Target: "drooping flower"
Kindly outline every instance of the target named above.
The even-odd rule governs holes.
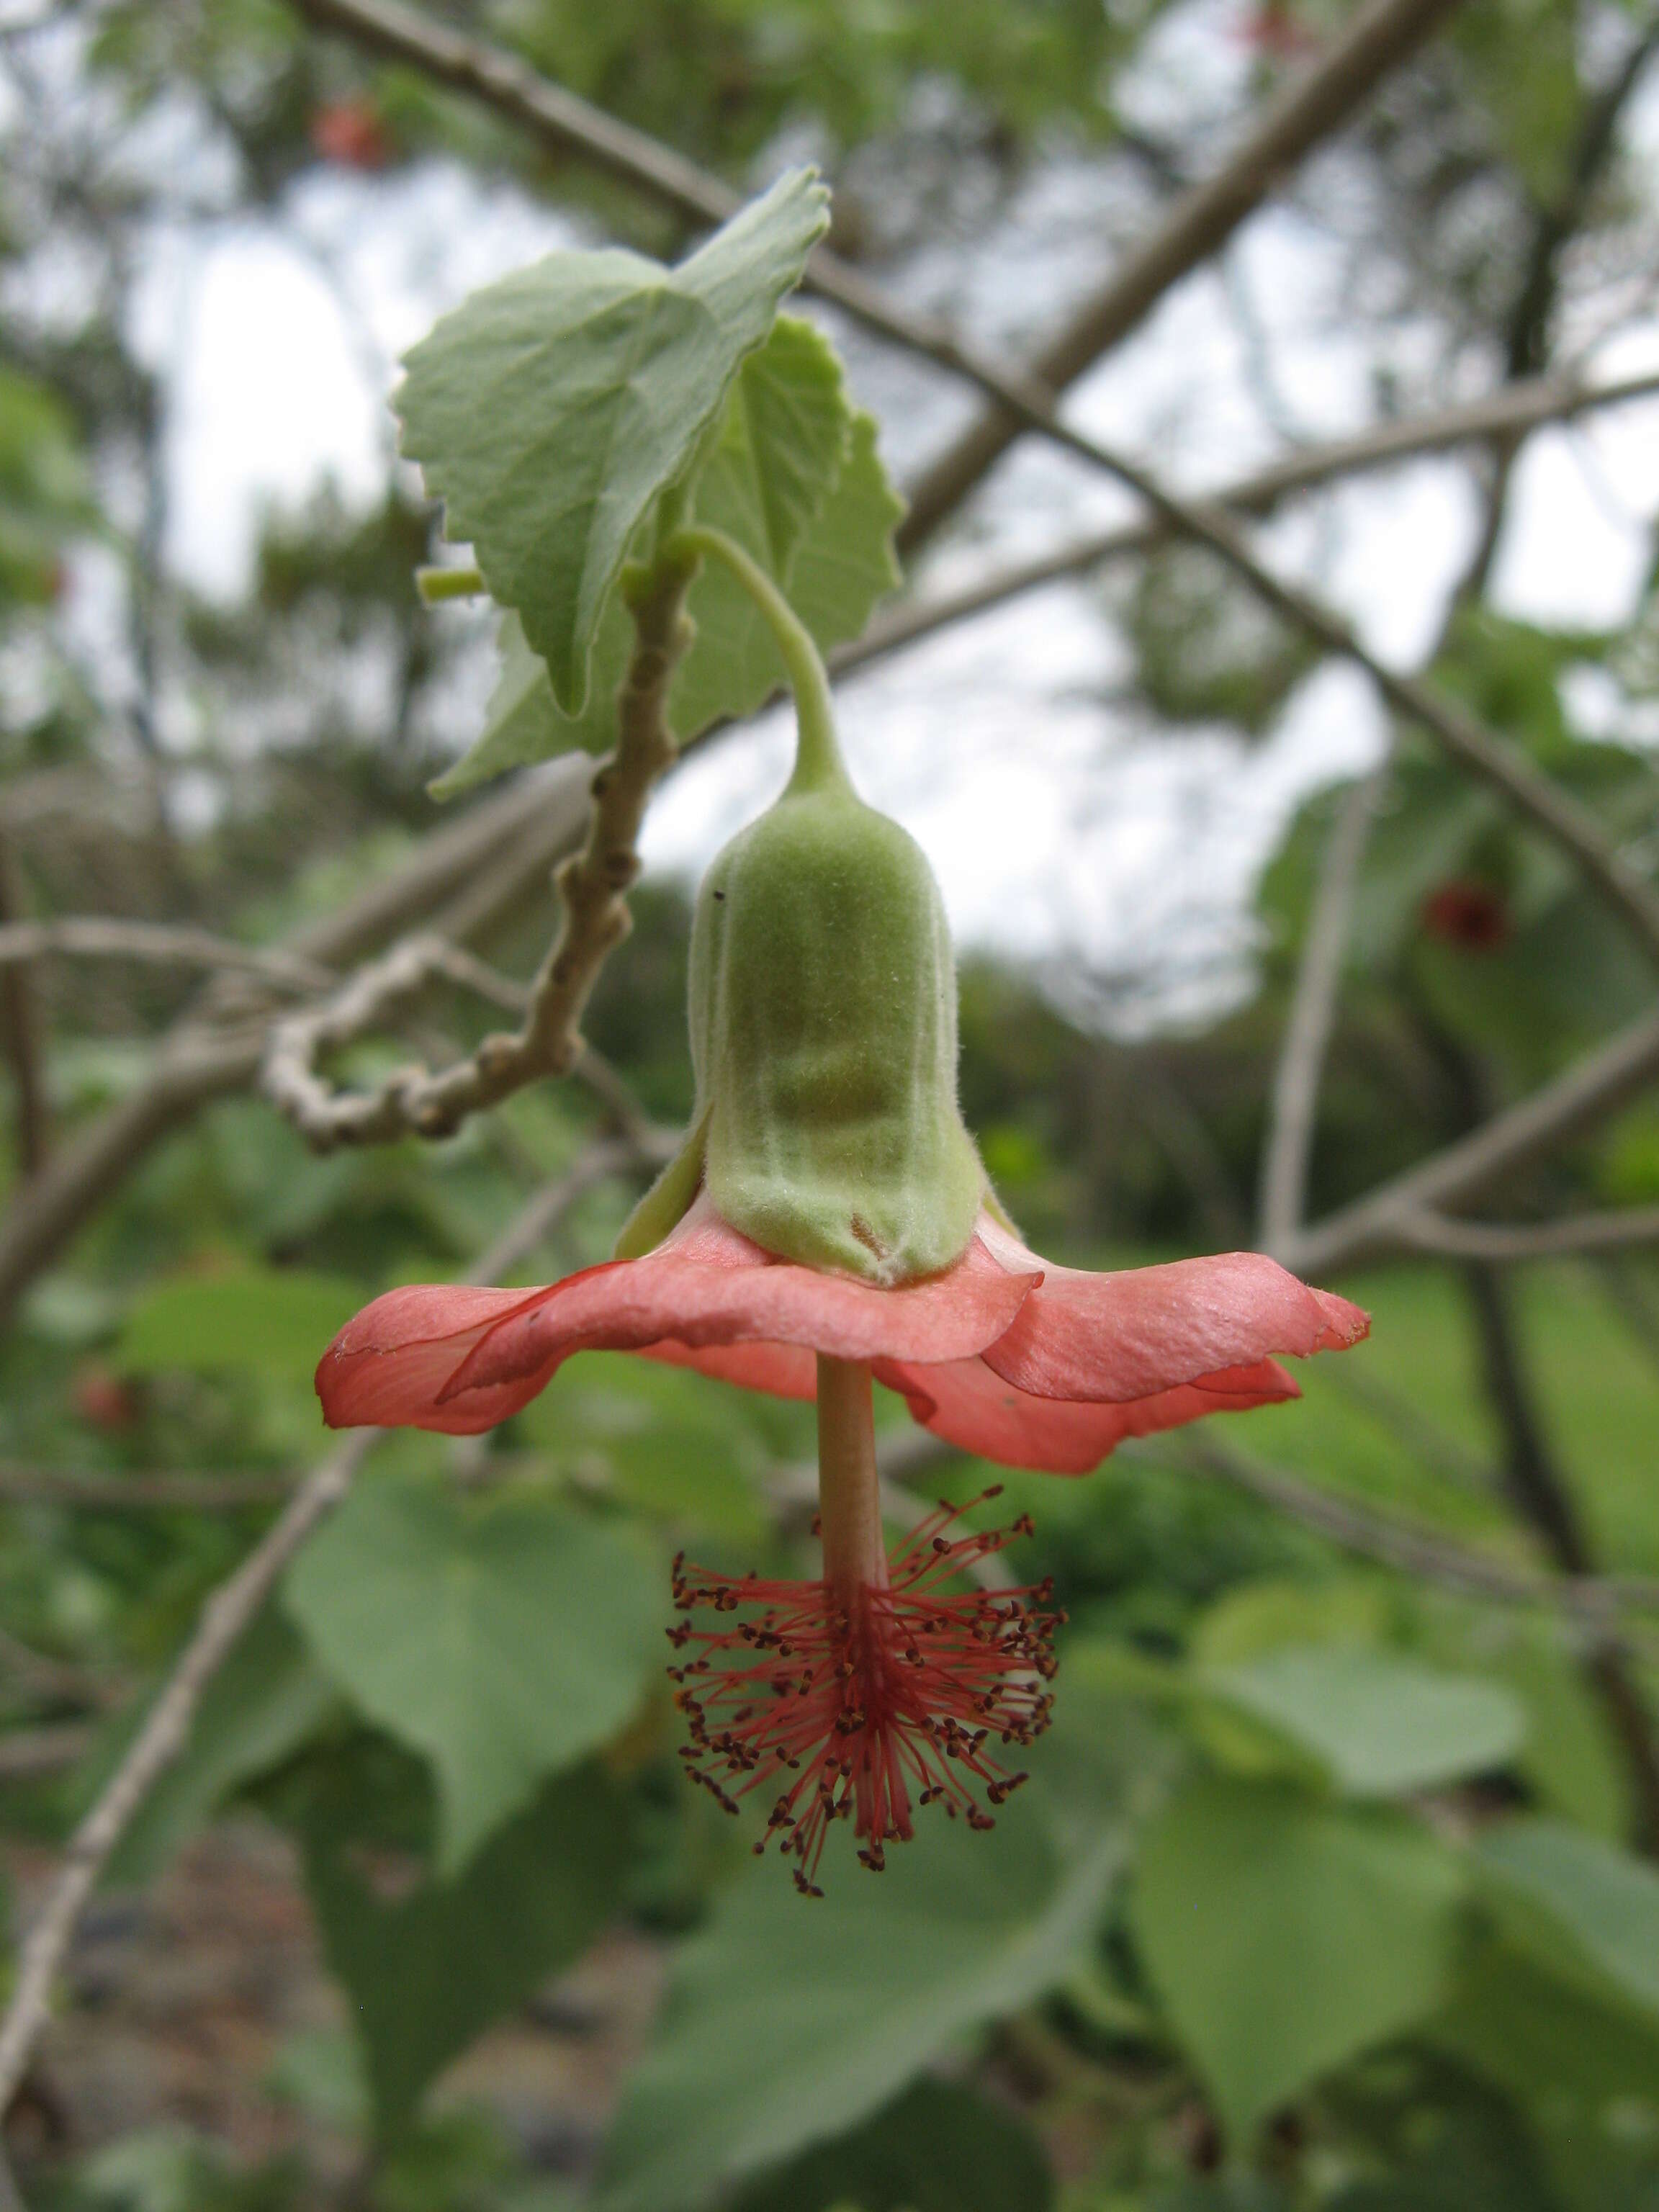
[[[327,1421],[474,1433],[508,1419],[581,1350],[626,1350],[818,1407],[823,1578],[795,1584],[677,1572],[681,1607],[744,1616],[731,1628],[677,1627],[678,1693],[691,1729],[692,1765],[723,1802],[778,1778],[774,1820],[809,1892],[831,1819],[854,1818],[866,1866],[910,1832],[912,1803],[939,1802],[982,1826],[1010,1786],[995,1747],[1024,1744],[1046,1722],[1053,1614],[1045,1592],[951,1595],[937,1586],[987,1557],[1000,1539],[948,1537],[949,1508],[888,1559],[872,1444],[872,1382],[902,1395],[915,1419],[953,1445],[1004,1465],[1077,1474],[1093,1468],[1123,1439],[1297,1395],[1279,1358],[1351,1346],[1369,1327],[1361,1310],[1247,1252],[1098,1274],[1050,1264],[1024,1245],[992,1191],[957,1103],[957,983],[941,901],[926,859],[902,829],[858,800],[842,763],[815,650],[801,632],[786,649],[800,712],[798,765],[781,799],[717,857],[700,892],[690,946],[690,1030],[697,1102],[685,1145],[625,1227],[614,1260],[534,1290],[409,1285],[380,1297],[343,1328],[320,1363],[316,1381]]]

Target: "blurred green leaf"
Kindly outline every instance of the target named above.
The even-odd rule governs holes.
[[[360,1287],[346,1279],[305,1272],[245,1267],[172,1278],[149,1288],[129,1311],[117,1343],[115,1362],[130,1373],[177,1369],[196,1373],[253,1372],[283,1380],[309,1380],[325,1346],[362,1301]]]
[[[337,1823],[325,1798],[303,1824],[307,1878],[331,1965],[346,1987],[364,2051],[378,2132],[383,2138],[398,2133],[410,2118],[428,2081],[492,2021],[526,2000],[548,1977],[578,1957],[619,1910],[627,1870],[623,1801],[598,1770],[591,1768],[559,1780],[495,1835],[456,1881],[430,1880],[395,1901],[384,1901],[357,1862],[350,1822]]]
[[[547,663],[562,709],[579,714],[588,700],[590,653],[601,616],[633,534],[661,491],[683,474],[721,407],[742,359],[768,336],[780,299],[798,283],[810,247],[825,227],[827,196],[808,172],[793,170],[673,270],[623,250],[555,254],[472,295],[410,353],[396,404],[404,423],[404,450],[421,465],[430,493],[445,502],[447,536],[471,543],[492,596],[520,615],[530,645]]]
[[[1354,1796],[1378,1796],[1429,1788],[1504,1765],[1515,1755],[1526,1737],[1526,1715],[1516,1698],[1498,1683],[1442,1672],[1411,1659],[1356,1644],[1285,1647],[1235,1667],[1210,1669],[1199,1677],[1206,1691],[1289,1740],[1316,1761],[1336,1788]]]
[[[732,2212],[829,2212],[840,2204],[856,2204],[862,2212],[1048,2212],[1054,2201],[1054,2183],[1037,2140],[1028,2125],[1014,2114],[960,2086],[925,2078],[858,2130],[811,2150],[738,2193]]]
[[[543,1780],[609,1740],[633,1715],[661,1658],[663,1595],[648,1551],[626,1531],[556,1502],[521,1498],[471,1502],[422,1482],[384,1481],[360,1487],[303,1553],[287,1578],[285,1602],[323,1665],[365,1714],[433,1760],[441,1805],[439,1870],[453,1875]]]
[[[1511,1941],[1533,1952],[1541,1964],[1585,1985],[1590,1996],[1631,2004],[1659,2023],[1659,1871],[1610,1843],[1558,1822],[1529,1819],[1507,1822],[1484,1835],[1476,1856],[1489,1894]]]
[[[1426,2018],[1446,1996],[1466,1876],[1455,1856],[1425,1831],[1399,1816],[1316,1802],[1287,1787],[1208,1775],[1189,1782],[1164,1811],[1138,1854],[1129,1912],[1134,1936],[1175,2027],[1240,2146],[1262,2120],[1334,2067]]]
[[[1006,1808],[990,1836],[924,1814],[912,1844],[889,1851],[886,1872],[872,1880],[847,1850],[825,1862],[823,1900],[799,1898],[775,1854],[761,1862],[720,1901],[708,1925],[680,1954],[658,2039],[629,2083],[601,2163],[604,2212],[676,2212],[706,2197],[720,2178],[741,2179],[860,2120],[920,2074],[943,2049],[981,2023],[1026,2003],[1065,1977],[1090,1939],[1125,1849],[1134,1753],[1126,1751],[1115,1768],[1100,1729],[1091,1778],[1066,1764],[1065,1798],[1038,1778]]]
[[[108,1878],[116,1882],[146,1883],[240,1786],[271,1770],[314,1733],[337,1697],[332,1685],[314,1665],[301,1637],[276,1607],[267,1603],[204,1692],[181,1757],[163,1773],[137,1811],[111,1862]],[[135,1723],[121,1730],[124,1742]]]

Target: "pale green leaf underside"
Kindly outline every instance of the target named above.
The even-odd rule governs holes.
[[[784,588],[822,650],[861,634],[875,603],[899,580],[890,538],[902,507],[889,483],[877,450],[874,420],[847,404],[835,356],[811,325],[781,317],[768,343],[743,365],[718,440],[708,452],[693,487],[697,519],[736,538]],[[632,625],[615,591],[599,623],[589,700],[580,715],[561,714],[545,671],[512,614],[501,624],[502,666],[478,742],[433,788],[447,798],[494,775],[577,748],[604,754],[616,743],[615,694],[631,649]],[[783,680],[782,663],[754,604],[723,568],[705,563],[687,602],[697,634],[670,690],[668,724],[683,744],[721,719],[753,713]]]
[[[799,283],[810,249],[826,225],[825,193],[809,171],[793,171],[673,270],[622,250],[556,254],[472,295],[410,352],[396,404],[404,425],[403,450],[421,464],[428,490],[445,502],[445,534],[471,545],[492,597],[519,614],[530,643],[547,664],[560,706],[577,714],[589,698],[589,656],[603,610],[632,537],[661,491],[682,475],[721,409],[742,359],[767,337],[781,299]]]
[[[359,1490],[301,1555],[286,1583],[285,1603],[321,1664],[364,1714],[432,1761],[440,1786],[440,1872],[453,1875],[495,1827],[528,1801],[541,1781],[605,1742],[630,1718],[658,1663],[660,1632],[651,1562],[627,1534],[561,1505],[535,1499],[507,1500],[482,1509],[427,1485],[386,1481]]]

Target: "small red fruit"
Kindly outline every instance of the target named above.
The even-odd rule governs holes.
[[[310,132],[313,146],[322,158],[344,167],[371,173],[384,167],[392,156],[392,143],[374,104],[365,99],[355,98],[331,102],[316,110],[312,118]]]
[[[137,1403],[131,1387],[118,1376],[99,1362],[87,1362],[77,1367],[71,1382],[71,1400],[77,1416],[92,1426],[112,1433],[130,1428],[137,1416]]]
[[[1504,896],[1489,885],[1471,878],[1455,878],[1443,884],[1425,898],[1420,913],[1424,928],[1443,941],[1473,951],[1491,951],[1501,948],[1513,934],[1513,917]]]

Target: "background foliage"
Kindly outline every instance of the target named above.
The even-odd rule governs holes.
[[[570,1365],[515,1422],[483,1440],[398,1437],[378,1450],[211,1686],[180,1760],[127,1834],[76,1950],[8,2136],[27,2202],[67,2212],[1641,2212],[1659,2203],[1659,1881],[1639,1733],[1659,1692],[1638,1613],[1613,1680],[1587,1616],[1538,1578],[1659,1576],[1659,1283],[1639,1249],[1503,1269],[1478,1260],[1381,1265],[1342,1284],[1376,1316],[1373,1341],[1297,1406],[1160,1443],[1075,1484],[1013,1476],[1001,1510],[1037,1521],[1014,1565],[1053,1577],[1068,1611],[1058,1723],[988,1838],[940,1825],[807,1909],[682,1782],[661,1669],[667,1559],[685,1545],[714,1568],[803,1558],[799,1468],[812,1448],[802,1411],[603,1354]],[[278,0],[71,6],[0,28],[0,922],[92,912],[191,924],[270,947],[389,876],[436,819],[428,781],[451,788],[544,750],[560,709],[510,647],[486,710],[477,640],[416,603],[413,567],[436,550],[404,477],[368,509],[337,495],[267,519],[250,589],[210,601],[167,571],[164,398],[130,318],[155,223],[283,215],[287,193],[319,167],[389,178],[452,161],[671,256],[681,229],[623,189],[535,151],[505,124],[307,30]],[[20,1923],[202,1607],[319,1449],[310,1375],[319,1346],[362,1300],[395,1282],[461,1273],[520,1207],[586,1154],[603,1105],[575,1085],[543,1086],[441,1146],[313,1157],[266,1105],[228,1095],[147,1154],[20,1304],[0,1351],[0,1804]],[[1154,213],[1210,159],[1203,131],[1151,135],[1117,88],[1159,35],[1244,41],[1258,101],[1345,11],[1273,3],[1219,23],[1211,9],[1006,1],[623,0],[454,9],[454,18],[742,185],[805,145],[837,183],[836,245],[878,272],[936,237],[969,261],[976,227],[1048,164]],[[1384,412],[1555,360],[1567,309],[1581,321],[1639,311],[1629,272],[1650,265],[1653,181],[1621,136],[1656,33],[1634,7],[1472,0],[1346,135],[1349,200],[1332,211]],[[1401,732],[1359,884],[1312,1160],[1310,1212],[1335,1209],[1547,1080],[1653,1001],[1651,975],[1578,878],[1428,741]],[[1268,1091],[1329,829],[1350,787],[1299,808],[1261,872],[1249,989],[1131,1037],[1076,1017],[1111,995],[1102,979],[975,955],[963,969],[963,1105],[1000,1189],[1032,1241],[1059,1257],[1110,1265],[1249,1240]],[[1446,618],[1433,670],[1651,866],[1656,611],[1612,634],[1549,628],[1488,603],[1512,454],[1467,465],[1492,523]],[[15,1206],[47,1160],[138,1090],[153,1038],[200,998],[252,986],[166,967],[37,961],[0,971]],[[1122,695],[1171,744],[1275,726],[1310,660],[1200,554],[1155,550],[1091,602],[1121,650]],[[688,1106],[683,889],[649,884],[604,979],[588,1033],[652,1117]],[[769,395],[819,398],[820,445],[800,439],[805,528],[842,499],[881,532],[867,416],[844,435],[832,363],[788,323],[746,374],[755,441]],[[1659,1121],[1650,1093],[1515,1179],[1516,1218],[1659,1201]],[[588,1188],[520,1273],[538,1280],[603,1255],[636,1192],[623,1170]],[[855,635],[889,579],[874,551],[805,609],[826,644]],[[751,710],[766,689],[742,637],[714,675],[688,661],[695,719]],[[895,1475],[921,1492],[966,1496],[985,1470],[925,1461],[896,1404],[884,1408]],[[416,1047],[440,1057],[471,1045],[486,1014],[435,991],[408,1018]],[[528,973],[547,940],[552,903],[538,881],[487,945]],[[763,551],[750,451],[721,448],[730,526]],[[1418,1571],[1373,1557],[1377,1515],[1418,1534]],[[1390,346],[1406,323],[1430,368],[1396,389]],[[145,131],[173,118],[190,159],[159,160]],[[366,1082],[397,1056],[388,1042],[343,1055]]]

